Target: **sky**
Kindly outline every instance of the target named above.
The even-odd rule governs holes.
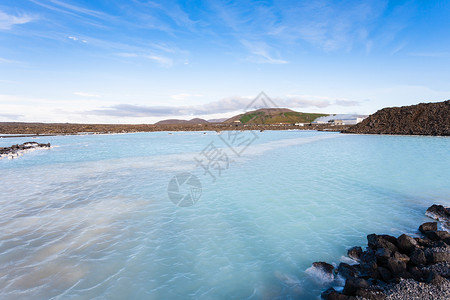
[[[382,0],[366,1],[227,1],[59,0],[0,0],[0,121],[102,123],[153,123],[159,120],[173,118],[189,119],[199,117],[207,119],[229,117],[241,112],[261,92],[265,92],[278,107],[285,107],[304,112],[371,114],[384,107],[443,101],[450,98],[450,1],[386,1]]]

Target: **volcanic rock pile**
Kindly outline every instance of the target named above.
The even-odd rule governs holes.
[[[399,107],[385,108],[378,111],[374,114],[365,119],[360,123],[353,126],[342,132],[346,133],[369,134],[390,134],[415,135],[450,136],[450,100],[434,103],[423,103],[416,105]]]

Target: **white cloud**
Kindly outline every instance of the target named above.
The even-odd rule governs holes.
[[[93,98],[97,98],[101,97],[101,95],[92,93],[80,92],[74,92],[73,94],[77,96],[86,97]]]
[[[78,38],[79,37],[72,36],[68,36],[67,38],[76,42],[87,43],[87,40]]]
[[[149,106],[122,104],[106,107],[85,112],[86,114],[103,116],[126,117],[136,118],[149,117],[176,116],[193,116],[208,115],[226,113],[233,113],[243,112],[246,107],[253,101],[254,97],[240,96],[233,96],[209,103],[196,105],[174,106]],[[334,100],[324,97],[305,97],[293,95],[273,98],[268,104],[274,103],[271,108],[277,107],[282,108],[309,108],[322,109],[331,106],[350,106],[357,105],[358,101],[338,100]]]
[[[14,15],[10,15],[2,11],[0,11],[0,30],[8,30],[12,28],[15,25],[25,24],[30,22],[34,20],[35,19],[31,16],[27,14],[18,15],[18,16]]]
[[[92,16],[90,17],[103,18],[108,17],[108,15],[102,12],[97,11],[74,5],[56,0],[47,0],[54,5],[50,5],[42,2],[38,0],[29,0],[32,2],[47,9],[55,11],[60,13],[64,13],[74,15],[74,14]]]
[[[275,58],[273,53],[275,52],[272,48],[265,43],[260,41],[256,42],[251,42],[246,40],[242,40],[241,42],[248,50],[252,55],[252,57],[250,57],[250,60],[257,63],[280,64],[284,64],[288,63],[287,61],[279,58]]]
[[[153,55],[144,55],[144,57],[154,61],[161,65],[165,67],[171,67],[173,64],[173,60],[169,58],[163,56]]]
[[[170,67],[174,65],[173,59],[170,58],[165,56],[153,54],[143,54],[128,52],[120,52],[122,53],[117,53],[118,56],[126,58],[143,58],[148,59],[159,64],[160,65],[164,67]]]

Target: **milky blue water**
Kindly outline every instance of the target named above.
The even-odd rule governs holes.
[[[139,133],[135,134],[41,137],[32,141],[53,144],[53,149],[34,151],[14,160],[0,159],[0,299],[7,299],[270,299],[316,299],[326,285],[314,272],[306,271],[314,261],[340,262],[350,246],[366,244],[366,235],[372,233],[400,234],[413,232],[426,218],[423,213],[431,203],[450,204],[450,138],[435,137],[346,135],[335,133],[304,131],[241,132],[238,138],[212,132]],[[179,207],[169,200],[167,189],[171,177],[184,172],[197,176],[202,186],[201,197],[192,207]],[[0,147],[28,141],[32,138],[0,138]],[[219,154],[210,166],[210,175],[196,161]],[[191,192],[184,186],[180,193]]]

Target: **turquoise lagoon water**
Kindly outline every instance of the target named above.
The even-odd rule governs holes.
[[[52,143],[55,147],[49,150],[37,150],[14,160],[0,159],[0,299],[317,299],[322,289],[331,284],[310,268],[313,261],[327,261],[336,264],[345,259],[346,248],[356,245],[365,246],[367,233],[385,233],[395,235],[414,233],[419,224],[425,220],[424,211],[432,203],[450,204],[450,138],[438,137],[341,135],[337,133],[305,131],[242,132],[239,138],[232,140],[224,132],[221,136],[214,132],[139,133],[135,134],[40,137],[34,141]],[[172,176],[189,171],[200,180],[202,187],[201,198],[194,206],[180,208],[170,201],[167,191]],[[211,168],[215,181],[194,160],[218,153],[222,155],[217,168]],[[31,138],[0,139],[0,147],[25,142]],[[238,140],[243,144],[238,148],[234,143]],[[243,152],[238,156],[232,150]],[[225,145],[224,140],[234,148]]]

